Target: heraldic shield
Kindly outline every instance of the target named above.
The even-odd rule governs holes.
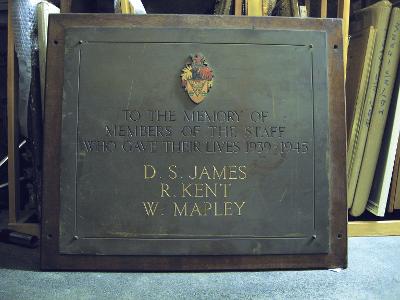
[[[182,85],[186,91],[193,102],[197,104],[202,102],[208,93],[211,88],[213,84],[213,77],[214,77],[212,68],[208,64],[205,58],[201,53],[199,53],[190,56],[191,62],[185,66],[182,70],[181,75],[181,79]]]

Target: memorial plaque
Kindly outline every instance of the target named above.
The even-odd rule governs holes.
[[[42,267],[46,269],[165,270],[254,269],[346,267],[346,259],[345,134],[341,26],[340,21],[313,19],[214,17],[208,16],[163,16],[59,15],[50,18],[46,97],[44,190],[42,232]]]

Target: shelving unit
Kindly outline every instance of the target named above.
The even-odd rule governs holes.
[[[352,221],[348,223],[348,236],[351,237],[374,236],[400,236],[400,220],[386,220],[382,221]]]
[[[39,236],[40,231],[40,227],[38,223],[27,223],[32,214],[30,211],[21,211],[20,198],[20,187],[18,178],[20,178],[19,169],[19,139],[17,118],[16,93],[16,76],[15,63],[14,42],[14,38],[12,26],[12,1],[8,1],[8,38],[7,61],[7,105],[8,127],[8,179],[9,201],[9,216],[8,227],[13,230],[20,232]]]

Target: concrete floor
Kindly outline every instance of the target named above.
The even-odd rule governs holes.
[[[400,299],[400,237],[382,237],[380,238],[350,238],[349,243],[349,268],[338,272],[326,270],[318,271],[248,272],[202,273],[149,273],[43,272],[39,271],[39,262],[38,249],[33,250],[0,243],[0,299],[160,299],[297,299]]]

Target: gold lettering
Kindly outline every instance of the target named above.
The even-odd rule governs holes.
[[[205,183],[205,189],[206,187],[205,193],[205,197],[208,198],[209,196],[208,191],[212,194],[213,194],[214,197],[217,197],[217,183],[214,184],[214,190],[211,188],[209,184]]]
[[[194,172],[188,176],[189,179],[194,180],[198,179],[200,180],[205,179],[212,180],[210,179],[217,180],[235,180],[240,179],[242,180],[247,178],[246,166],[238,166],[234,165],[228,166],[224,166],[218,169],[214,164],[212,167],[213,168],[205,166],[200,167],[196,165],[194,167]]]
[[[193,197],[198,198],[202,198],[203,196],[203,184],[199,183],[201,184],[196,183],[195,186],[195,196]]]
[[[195,202],[191,212],[190,216],[194,216],[192,215],[196,212],[198,216],[202,216],[202,215],[196,202]]]
[[[176,202],[172,202],[174,203],[174,216],[178,216],[179,213],[179,216],[183,216],[181,215],[187,216],[187,205],[186,201],[180,211],[178,204]]]
[[[204,205],[204,216],[207,216],[207,212],[210,212],[212,208],[212,204],[209,202],[205,202]]]
[[[167,197],[171,197],[169,193],[168,194],[169,186],[169,185],[165,183],[161,183],[161,198],[165,197],[164,196],[164,192],[167,196]]]
[[[169,169],[170,173],[173,173],[169,175],[169,178],[172,179],[172,180],[177,178],[177,174],[175,170],[173,169],[176,169],[176,165],[170,165],[168,169]]]
[[[183,198],[187,197],[185,196],[185,192],[189,197],[192,197],[191,193],[188,190],[189,186],[190,188],[192,184],[190,182],[186,187],[185,183],[182,183],[182,198]]]
[[[237,166],[231,166],[227,167],[229,168],[229,180],[236,180],[237,178],[236,174],[237,172]]]
[[[224,214],[225,216],[230,215],[230,216],[233,215],[231,211],[232,209],[231,204],[232,206],[232,202],[224,202]]]
[[[174,207],[174,216],[196,217],[197,216],[232,216],[234,215],[241,216],[243,208],[246,202],[236,202],[226,201],[222,203],[214,202],[207,202],[194,202],[192,203],[184,202],[184,204],[179,204],[173,201]]]
[[[245,170],[246,170],[246,166],[239,166],[239,168],[238,168],[240,173],[242,174],[240,176],[239,174],[239,179],[242,179],[243,180],[247,178],[247,174]]]
[[[197,167],[195,164],[194,169],[194,175],[192,176],[189,175],[189,177],[188,175],[189,179],[193,180],[197,178]]]
[[[218,169],[213,165],[213,178],[216,179],[216,178],[221,179],[226,179],[226,170],[225,165],[222,169],[220,173],[218,173]]]
[[[230,183],[181,183],[181,197],[184,198],[188,197],[201,198],[207,198],[212,197],[216,198],[218,196],[222,193],[224,198],[229,197],[229,190],[232,184]]]
[[[218,213],[218,206],[217,202],[214,202],[214,216],[223,216],[223,214],[222,213]]]
[[[202,179],[203,176],[207,176],[207,179],[211,180],[209,179],[211,179],[208,172],[206,167],[204,166],[201,173],[200,174],[199,179]]]
[[[144,165],[144,179],[153,179],[156,175],[156,168],[155,170],[154,166],[150,165]],[[148,169],[149,167],[152,173],[150,176],[148,173]]]
[[[142,202],[143,205],[145,209],[147,216],[154,216],[155,213],[158,205],[158,202]]]
[[[219,185],[224,187],[224,198],[227,198],[228,196],[228,185],[230,188],[231,184],[230,183],[226,184],[228,183],[224,183]]]
[[[237,202],[235,202],[233,203],[237,206],[238,210],[238,214],[236,215],[240,216],[241,214],[241,210],[244,205],[246,202],[243,201],[240,206],[239,206]]]

